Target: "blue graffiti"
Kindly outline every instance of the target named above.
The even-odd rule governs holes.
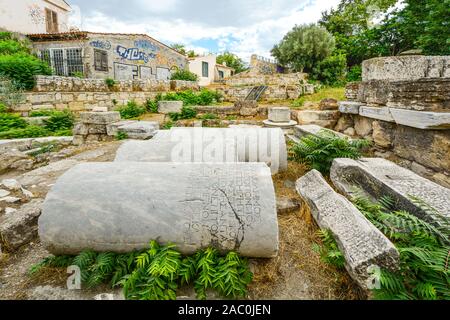
[[[150,41],[146,40],[136,40],[134,44],[136,48],[144,49],[156,52],[157,50],[158,52],[159,48],[157,45]]]
[[[152,53],[148,54],[142,51],[141,50],[140,52],[138,48],[128,48],[118,45],[116,50],[119,55],[120,56],[124,59],[135,61],[143,61],[148,64],[149,59],[153,59],[156,58],[156,55]]]
[[[111,43],[108,41],[94,40],[96,41],[91,41],[90,44],[91,46],[96,48],[108,50],[111,49]]]

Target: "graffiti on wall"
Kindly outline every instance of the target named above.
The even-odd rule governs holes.
[[[132,61],[143,61],[144,63],[148,63],[150,59],[153,59],[157,56],[153,53],[147,53],[143,51],[140,51],[139,48],[127,48],[120,45],[118,45],[116,49],[117,54],[123,59],[129,60]]]
[[[30,16],[33,23],[37,25],[46,23],[45,22],[45,18],[44,11],[36,4],[32,4],[34,5],[29,5],[29,16]]]
[[[98,40],[94,40],[89,43],[92,47],[100,49],[109,50],[111,49],[111,44],[110,42],[106,40],[107,41]]]
[[[154,43],[148,40],[136,40],[134,44],[136,48],[152,51],[154,52],[159,51],[159,47]]]

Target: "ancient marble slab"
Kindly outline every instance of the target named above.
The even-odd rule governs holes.
[[[78,165],[61,176],[46,198],[39,222],[39,236],[45,248],[55,254],[76,254],[87,248],[97,251],[127,252],[147,248],[150,240],[155,239],[162,243],[174,243],[183,254],[191,254],[199,249],[212,246],[223,252],[234,250],[245,256],[254,257],[275,257],[278,250],[278,228],[274,188],[269,168],[264,163],[231,163],[227,164],[185,163],[87,163]]]
[[[324,131],[332,133],[338,136],[338,137],[351,139],[350,137],[342,133],[325,128],[322,127],[317,125],[298,125],[294,127],[294,131],[295,135],[297,138],[301,138],[308,135],[318,135],[320,131]]]
[[[112,111],[108,112],[80,112],[80,122],[86,124],[92,124],[105,125],[116,122],[120,121],[121,117],[120,118],[120,113],[115,111]]]
[[[340,101],[339,104],[339,110],[341,113],[348,114],[359,114],[359,111],[360,107],[364,105],[363,103],[352,101]]]
[[[140,142],[136,141],[127,141],[118,149],[115,160],[117,162],[129,161],[148,162],[211,162],[215,163],[228,162],[263,162],[270,166],[274,174],[287,169],[287,147],[282,129],[256,128],[173,128],[169,131],[159,131],[152,140]]]
[[[395,122],[390,112],[390,109],[386,107],[382,107],[378,108],[379,107],[373,107],[361,106],[359,110],[359,114],[362,116],[369,118],[385,121],[390,122]]]
[[[370,276],[370,267],[374,266],[391,270],[395,270],[399,262],[399,254],[397,250],[387,237],[366,219],[363,215],[351,202],[341,195],[335,192],[318,171],[312,170],[297,181],[296,186],[298,192],[305,199],[309,206],[313,216],[320,228],[331,231],[341,251],[344,255],[346,262],[346,269],[352,277],[362,288],[367,289],[369,285],[367,281]]]
[[[348,196],[352,196],[357,190],[361,190],[375,199],[379,199],[383,196],[390,196],[394,198],[396,202],[396,208],[400,210],[405,210],[420,217],[425,218],[430,221],[432,220],[423,209],[412,202],[411,197],[419,198],[433,208],[446,217],[450,217],[450,189],[441,186],[387,160],[380,158],[364,158],[359,160],[345,159],[336,159],[333,163],[331,170],[331,178],[336,188]]]
[[[418,111],[402,109],[390,108],[390,111],[394,120],[398,124],[421,129],[427,129],[431,130],[442,129],[450,129],[450,112],[434,112]]]

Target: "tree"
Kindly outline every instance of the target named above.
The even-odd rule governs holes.
[[[224,64],[225,62],[227,66],[232,68],[234,69],[236,74],[247,70],[247,68],[243,60],[236,55],[232,53],[228,52],[224,52],[223,54],[217,56],[216,62],[219,64]]]
[[[325,28],[312,24],[310,25],[305,25],[295,26],[291,31],[287,33],[279,44],[274,46],[271,52],[274,57],[278,60],[279,64],[298,72],[311,72],[316,65],[325,59],[329,57],[335,48],[335,39]]]
[[[185,45],[177,43],[175,43],[171,45],[171,48],[175,50],[184,55],[186,55],[187,52],[186,51]]]

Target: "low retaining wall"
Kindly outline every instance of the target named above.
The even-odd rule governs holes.
[[[158,93],[163,93],[173,91],[182,91],[190,89],[196,91],[200,89],[197,82],[170,80],[132,80],[116,81],[115,85],[111,87],[107,86],[105,80],[91,79],[83,79],[68,77],[58,77],[52,76],[48,77],[38,76],[36,80],[36,85],[33,91],[24,93],[25,102],[15,107],[13,111],[20,112],[26,117],[31,110],[53,109],[60,110],[69,109],[74,112],[89,111],[96,107],[106,107],[111,110],[115,105],[121,105],[133,100],[140,104],[145,103],[147,99],[154,99]]]

